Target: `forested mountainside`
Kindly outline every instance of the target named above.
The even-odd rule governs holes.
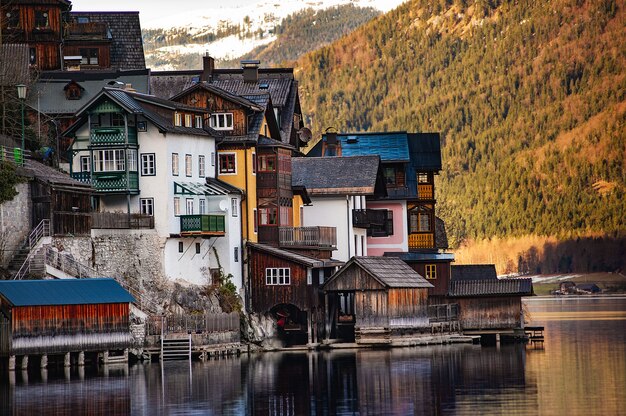
[[[280,25],[276,27],[277,40],[269,44],[260,46],[240,58],[243,59],[259,59],[266,66],[278,66],[285,62],[294,61],[304,54],[329,44],[351,32],[380,14],[380,12],[372,8],[363,8],[348,4],[321,10],[308,9],[298,12],[283,19]],[[235,67],[239,62],[226,62],[220,63],[224,67]]]
[[[624,0],[551,0],[547,1],[453,0],[413,0],[365,25],[335,43],[302,57],[296,65],[301,87],[302,106],[316,135],[331,125],[341,131],[438,131],[442,132],[444,168],[438,180],[438,213],[445,220],[452,245],[471,239],[548,235],[563,239],[599,235],[623,238],[626,234],[626,70],[626,6]]]
[[[293,61],[305,53],[317,49],[338,39],[379,15],[379,11],[369,7],[365,8],[347,4],[320,10],[306,9],[292,14],[281,20],[277,25],[270,28],[253,26],[250,18],[244,20],[244,24],[231,24],[223,21],[217,28],[191,29],[185,27],[165,29],[146,29],[142,31],[147,65],[157,69],[192,69],[201,66],[201,56],[206,50],[216,57],[216,67],[229,68],[238,67],[240,59],[260,59],[264,67],[277,65],[286,61]],[[226,53],[231,59],[224,59],[220,48],[235,48],[234,54]]]

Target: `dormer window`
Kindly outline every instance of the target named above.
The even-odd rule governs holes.
[[[177,112],[174,115],[174,125],[177,126],[182,126],[182,114]]]
[[[431,183],[431,181],[428,173],[421,172],[417,174],[417,179],[419,184],[426,184]]]
[[[233,130],[233,113],[215,113],[211,114],[210,121],[210,126],[217,130]]]
[[[192,127],[192,115],[190,114],[185,114],[185,126],[188,127]]]
[[[64,88],[65,94],[67,100],[78,100],[81,98],[82,92],[84,88],[74,81],[69,82]]]
[[[20,26],[20,21],[19,10],[17,9],[12,9],[7,12],[5,16],[6,16],[6,22],[7,28],[16,28]]]
[[[40,29],[44,29],[49,28],[49,11],[47,10],[36,10],[35,13],[35,28]]]
[[[194,127],[197,128],[201,129],[203,126],[203,121],[202,116],[199,115],[195,115],[195,123]]]

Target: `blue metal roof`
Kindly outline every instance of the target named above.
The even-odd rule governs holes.
[[[410,156],[407,133],[403,132],[396,132],[394,133],[371,133],[349,134],[338,134],[337,137],[341,142],[341,148],[342,156],[354,156],[379,155],[382,161],[410,161]],[[326,134],[322,137],[326,140]]]
[[[60,305],[100,304],[117,303],[128,303],[136,301],[133,297],[113,279],[107,278],[91,278],[87,279],[39,280],[20,280],[0,281],[0,296],[4,298],[14,306],[37,306]]]

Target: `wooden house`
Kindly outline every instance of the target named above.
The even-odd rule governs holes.
[[[433,286],[400,259],[389,257],[353,257],[322,286],[326,296],[327,320],[327,336],[348,339],[354,338],[357,343],[389,343],[392,336],[407,332],[422,331],[429,327],[427,304],[428,290]]]
[[[451,267],[451,278],[448,296],[450,302],[459,303],[459,320],[464,333],[483,333],[487,332],[505,334],[523,326],[524,321],[521,298],[533,295],[532,280],[527,278],[498,279],[496,273],[494,265],[456,265]]]
[[[43,356],[65,354],[76,352],[102,352],[112,350],[124,350],[130,346],[131,338],[129,323],[129,307],[134,298],[113,279],[99,279],[35,280],[24,280],[0,281],[0,355],[8,357],[35,355]]]
[[[263,313],[272,313],[278,322],[284,317],[283,325],[279,325],[279,332],[291,343],[319,342],[323,338],[324,322],[324,304],[320,289],[325,280],[329,278],[342,263],[334,260],[320,259],[269,245],[257,243],[248,243],[248,264],[250,280],[251,307],[254,312]]]

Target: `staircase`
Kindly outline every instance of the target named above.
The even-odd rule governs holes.
[[[44,219],[32,230],[20,249],[9,264],[9,270],[12,272],[14,280],[19,280],[30,276],[41,277],[45,276],[45,268],[44,261],[41,257],[41,250],[40,243],[44,237],[50,237],[50,219]],[[16,269],[18,270],[13,273]]]
[[[161,336],[161,351],[160,358],[162,361],[171,360],[177,360],[186,359],[191,360],[191,336],[190,334],[186,337],[177,337],[169,336],[171,337]]]

